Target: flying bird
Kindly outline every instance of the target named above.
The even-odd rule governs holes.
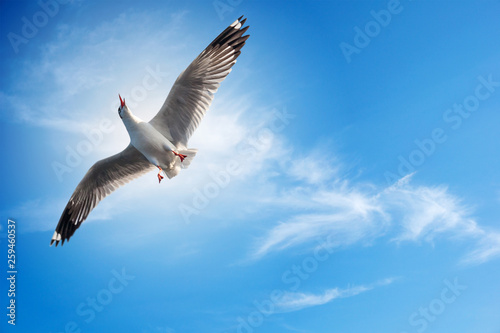
[[[175,177],[183,168],[187,168],[196,154],[196,149],[187,148],[189,138],[198,126],[207,111],[220,84],[231,71],[249,35],[243,35],[250,26],[243,27],[246,20],[242,16],[235,21],[207,46],[201,54],[179,75],[159,112],[147,123],[133,114],[126,104],[125,100],[119,95],[120,103],[118,113],[123,122],[130,137],[130,143],[122,152],[96,162],[87,172],[74,191],[61,216],[49,245],[67,242],[100,201],[119,187],[152,170],[157,169],[159,183],[164,178],[162,174],[170,178]]]

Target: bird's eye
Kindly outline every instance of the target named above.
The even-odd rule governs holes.
[[[118,108],[118,112],[120,112],[120,108]]]

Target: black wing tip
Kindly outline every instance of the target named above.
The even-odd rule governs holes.
[[[56,248],[59,244],[62,238],[60,233],[56,230],[54,233],[50,242],[50,246],[52,246],[54,243],[55,241],[55,246]],[[63,242],[64,244],[64,240],[63,238],[61,246],[62,246]]]
[[[230,29],[232,28],[236,30],[240,30],[246,22],[247,18],[242,18],[245,16],[243,15],[242,15],[227,28]],[[239,28],[238,26],[239,24]]]
[[[72,201],[71,199],[65,208],[62,214],[51,240],[50,245],[51,247],[55,243],[56,248],[60,242],[62,247],[65,242],[69,242],[69,240],[73,235],[77,228],[78,229],[82,222],[76,223],[74,221],[74,216],[75,214],[71,211],[72,207]],[[86,215],[82,218],[85,220]]]
[[[246,41],[250,35],[241,36],[246,32],[250,26],[245,27],[242,25],[246,22],[246,18],[241,20],[243,16],[241,16],[221,33],[211,42],[207,48],[216,48],[225,45],[232,47],[233,49],[239,45],[242,42]]]
[[[249,25],[245,26],[243,26],[245,23],[247,19],[248,18],[244,18],[242,21],[243,16],[243,14],[237,21],[239,22],[240,26],[239,28],[236,28],[236,26],[233,26],[233,29],[237,30],[239,34],[239,37],[236,39],[240,41],[243,39],[244,41],[250,37],[250,35],[247,35],[243,36],[243,35],[250,27]]]
[[[60,242],[62,247],[64,245],[65,241],[69,241],[69,239],[73,234],[77,227],[75,229],[72,222],[71,223],[71,219],[70,208],[66,207],[56,228],[53,235],[50,244],[51,247],[55,243],[56,248]]]
[[[69,238],[66,238],[61,240],[57,240],[53,238],[54,239],[51,239],[50,245],[51,247],[54,243],[55,241],[55,247],[57,247],[61,242],[61,248],[64,245],[65,241],[69,242]]]
[[[245,16],[243,15],[241,16],[237,19],[235,23],[239,23],[241,27],[237,28],[235,26],[231,25],[234,29],[239,30],[243,28],[243,26],[247,20],[247,18],[242,18]]]

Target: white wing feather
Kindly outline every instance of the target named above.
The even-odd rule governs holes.
[[[57,246],[61,240],[62,244],[70,238],[100,201],[119,187],[142,175],[155,168],[138,150],[131,145],[119,153],[97,162],[90,168],[75,190],[65,208],[58,223],[51,241],[51,246],[55,241]]]
[[[250,26],[242,27],[246,20],[240,17],[207,46],[205,50],[179,75],[162,107],[158,113],[150,122],[153,126],[175,145],[186,147],[188,140],[201,121],[210,106],[214,96],[221,82],[226,78],[240,53],[249,35],[242,36]]]

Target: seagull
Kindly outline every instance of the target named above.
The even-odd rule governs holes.
[[[196,59],[178,76],[163,105],[155,117],[148,122],[142,120],[131,112],[123,98],[119,95],[120,103],[118,112],[130,137],[130,144],[121,152],[97,162],[89,169],[74,191],[61,216],[51,240],[50,245],[55,242],[56,246],[61,242],[61,246],[68,241],[100,201],[119,187],[142,175],[157,168],[159,183],[164,178],[162,174],[166,175],[169,179],[176,176],[181,170],[187,168],[196,154],[196,149],[187,148],[189,138],[198,126],[207,111],[220,84],[231,71],[249,35],[242,36],[250,26],[243,27],[246,20],[241,16],[212,41]]]

